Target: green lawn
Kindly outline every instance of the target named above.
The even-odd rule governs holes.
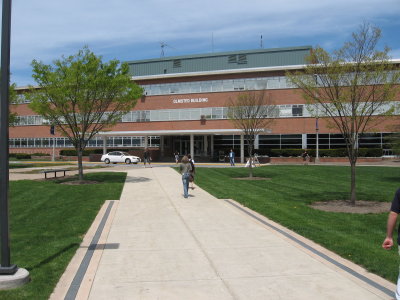
[[[47,299],[61,276],[105,200],[118,200],[120,196],[127,173],[111,173],[93,173],[85,174],[85,179],[96,181],[100,184],[84,185],[65,185],[59,184],[55,181],[37,181],[23,180],[10,182],[10,216],[11,248],[11,262],[29,271],[32,281],[28,284],[18,289],[7,291],[0,291],[0,299]]]
[[[395,282],[398,274],[398,260],[397,247],[389,251],[382,250],[381,245],[385,236],[387,213],[360,215],[356,214],[323,212],[312,209],[308,205],[316,201],[345,200],[349,198],[350,168],[341,166],[267,166],[254,169],[254,176],[272,178],[267,181],[245,181],[232,179],[236,177],[248,177],[248,170],[244,168],[196,168],[196,183],[201,187],[217,197],[233,199],[250,208],[316,242],[375,273]],[[362,200],[391,202],[395,192],[400,185],[400,168],[380,167],[357,167],[357,187],[358,199]]]

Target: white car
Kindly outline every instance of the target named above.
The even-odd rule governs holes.
[[[141,161],[139,157],[131,155],[128,153],[120,151],[114,151],[103,155],[102,154],[101,161],[107,163],[105,164],[114,163],[124,163],[128,164],[132,163],[136,164],[140,162]]]

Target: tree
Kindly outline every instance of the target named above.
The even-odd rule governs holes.
[[[102,62],[102,58],[97,56],[86,47],[85,47],[76,54],[53,61],[54,66],[44,64],[35,60],[32,61],[33,77],[39,88],[32,88],[27,96],[31,101],[30,108],[42,116],[57,128],[64,136],[68,137],[75,148],[78,156],[79,180],[83,181],[82,154],[89,140],[100,131],[112,126],[125,114],[132,109],[143,92],[142,88],[132,82],[128,73],[128,65],[117,60],[112,60],[107,63]]]
[[[248,91],[240,93],[236,98],[230,98],[227,105],[228,109],[228,117],[233,123],[236,128],[242,130],[246,142],[248,146],[249,164],[249,177],[253,176],[252,168],[253,164],[253,147],[256,136],[266,131],[266,130],[273,122],[273,117],[276,112],[276,108],[271,104],[271,96],[266,94],[265,91]]]
[[[313,114],[320,117],[327,117],[328,125],[339,130],[344,138],[351,169],[351,180],[350,203],[355,206],[356,200],[356,164],[358,156],[358,137],[371,128],[392,112],[394,99],[399,82],[399,74],[394,64],[390,62],[388,54],[389,48],[380,51],[376,49],[381,36],[381,30],[365,22],[357,32],[352,34],[352,39],[344,44],[342,48],[330,54],[319,46],[315,49],[308,58],[308,63],[303,71],[292,74],[288,72],[287,76],[294,85],[300,89]]]

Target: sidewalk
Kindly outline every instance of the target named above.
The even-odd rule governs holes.
[[[347,261],[275,223],[229,200],[219,200],[197,187],[188,199],[183,198],[182,182],[178,173],[170,168],[137,168],[129,171],[120,201],[111,201],[102,210],[58,285],[51,299],[160,299],[220,300],[229,299],[341,299],[392,299],[395,285]],[[84,268],[78,268],[81,263],[90,251],[91,257]],[[75,295],[72,291],[71,283],[74,278]],[[92,239],[96,230],[99,234],[98,239]]]

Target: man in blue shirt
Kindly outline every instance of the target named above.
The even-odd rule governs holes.
[[[231,149],[229,155],[230,162],[231,166],[234,166],[235,164],[235,154],[233,150],[234,149]]]
[[[396,223],[398,215],[400,212],[400,187],[396,192],[393,200],[388,218],[387,225],[387,232],[386,237],[382,245],[383,249],[390,250],[393,245],[393,233]],[[400,273],[398,279],[397,283],[397,287],[395,295],[397,300],[400,300]],[[400,245],[400,226],[399,226],[397,238],[397,244]],[[400,246],[399,248],[399,255],[400,253]]]

